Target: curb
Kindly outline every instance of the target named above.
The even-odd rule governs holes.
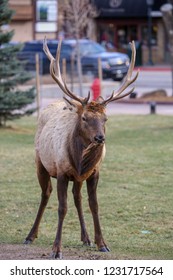
[[[125,100],[117,101],[117,103],[126,104],[138,104],[136,105],[143,104],[148,104],[155,103],[157,105],[173,105],[173,101],[161,101],[153,100],[149,101],[141,100],[133,100],[129,99],[131,100]]]
[[[157,72],[171,72],[172,70],[171,66],[141,66],[137,67],[137,66],[133,69],[137,71],[139,69],[141,71]]]

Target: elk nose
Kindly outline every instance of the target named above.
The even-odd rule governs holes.
[[[94,138],[94,139],[96,142],[102,144],[100,143],[104,143],[105,139],[104,135],[96,135]]]

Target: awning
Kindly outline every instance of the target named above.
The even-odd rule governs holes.
[[[98,17],[105,17],[126,18],[130,18],[147,17],[148,11],[146,0],[95,0],[92,2],[94,2],[97,8],[100,12]],[[168,2],[165,0],[155,0],[151,10],[153,11],[152,15],[157,17],[161,16],[160,9],[161,6]]]

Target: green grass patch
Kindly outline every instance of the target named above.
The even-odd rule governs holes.
[[[114,259],[173,259],[173,189],[172,185],[173,171],[173,120],[171,116],[148,115],[150,116],[111,116],[107,124],[107,137],[106,142],[107,150],[106,157],[102,165],[98,190],[98,194],[100,218],[104,237],[111,251],[107,258]],[[26,117],[11,123],[12,127],[0,129],[0,183],[1,187],[0,204],[1,208],[0,223],[0,243],[19,244],[23,242],[33,223],[40,200],[40,189],[38,185],[35,169],[34,148],[34,137],[36,126],[36,119],[32,117]],[[39,237],[34,243],[40,246],[47,247],[53,245],[57,224],[57,208],[56,181],[53,179],[54,190],[42,220],[40,228]],[[68,213],[64,222],[63,235],[63,246],[80,247],[80,230],[76,210],[74,206],[70,184],[68,196]],[[85,183],[83,189],[83,205],[90,238],[93,240],[93,228],[92,219],[88,204]]]

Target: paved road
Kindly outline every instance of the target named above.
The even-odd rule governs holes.
[[[151,113],[151,109],[149,104],[128,104],[120,103],[116,104],[116,103],[114,104],[109,104],[107,108],[107,111],[108,115],[119,114],[125,114],[142,115],[147,115]],[[171,105],[156,105],[156,114],[163,115],[173,115],[173,104]]]
[[[118,103],[112,102],[114,103],[110,103],[107,107],[107,113],[108,115],[123,114],[143,115],[147,115],[150,114],[151,111],[150,106],[149,104],[132,104],[122,103]],[[156,114],[165,115],[173,115],[173,104],[169,105],[156,105]],[[41,102],[41,107],[43,108],[45,107],[56,100],[55,98],[43,98]]]
[[[137,80],[135,83],[135,91],[137,92],[138,96],[140,96],[145,93],[156,89],[165,89],[168,95],[173,95],[172,88],[172,72],[171,72],[169,67],[165,67],[163,66],[161,67],[140,67],[140,72]],[[57,85],[53,82],[52,85],[42,85],[42,96],[45,97],[59,97],[61,96],[61,92]],[[102,94],[104,97],[109,96],[112,92],[114,90],[118,87],[120,83],[116,82],[114,82],[111,80],[104,80],[102,83]],[[92,82],[92,78],[90,78],[87,82],[83,83],[83,95],[86,96],[90,87]],[[74,84],[74,86],[73,91],[77,94],[79,94],[79,89],[78,84]],[[136,71],[134,71],[135,75]]]

